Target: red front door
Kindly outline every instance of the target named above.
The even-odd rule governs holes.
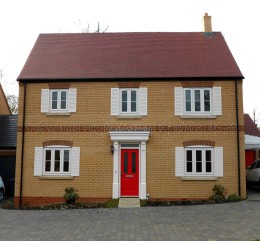
[[[139,194],[139,150],[137,149],[122,149],[121,152],[121,196],[138,196]]]

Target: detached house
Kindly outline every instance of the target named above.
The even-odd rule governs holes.
[[[216,184],[221,184],[230,192],[246,197],[245,184],[244,120],[242,96],[242,75],[221,33],[211,31],[210,16],[204,15],[206,32],[166,33],[114,33],[40,34],[18,78],[20,88],[15,199],[15,203],[35,205],[63,201],[64,188],[73,187],[77,189],[82,201],[93,200],[106,200],[123,197],[139,197],[140,199],[167,200],[207,199],[212,193],[212,187]]]

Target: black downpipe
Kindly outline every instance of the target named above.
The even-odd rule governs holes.
[[[20,209],[22,207],[22,203],[23,187],[23,176],[24,152],[24,144],[25,128],[25,121],[26,105],[26,80],[24,80],[24,88],[23,105],[23,114],[22,131],[22,142],[21,159],[21,165],[20,182],[20,190],[19,205]]]
[[[238,83],[237,85],[238,80],[235,80],[235,87],[236,109],[236,121],[237,137],[237,150],[238,166],[238,188],[239,196],[241,196],[241,188],[240,171],[240,142],[239,125],[239,118],[238,101]]]

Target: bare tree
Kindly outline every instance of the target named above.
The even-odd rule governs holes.
[[[253,110],[253,114],[252,112],[253,118],[253,122],[258,126],[259,119],[260,117],[260,113],[256,111],[258,110],[257,109],[256,106]]]
[[[10,110],[12,114],[18,114],[18,97],[15,95],[11,94],[7,94],[6,97]]]
[[[18,114],[18,96],[13,94],[6,94],[6,98],[11,112],[13,114]],[[4,79],[4,74],[2,69],[0,69],[0,82],[4,83],[2,84],[8,87],[11,87],[17,84],[18,83],[13,82],[9,82]]]
[[[108,30],[109,26],[108,25],[104,28],[102,28],[100,27],[100,23],[98,22],[97,28],[93,31],[91,31],[90,26],[90,24],[87,24],[87,26],[84,26],[81,21],[82,20],[78,19],[78,22],[74,22],[77,27],[79,27],[81,32],[82,33],[88,33],[92,32],[97,33],[104,33]]]

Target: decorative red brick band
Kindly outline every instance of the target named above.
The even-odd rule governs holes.
[[[69,89],[70,87],[70,83],[50,83],[48,84],[49,88],[50,89]]]
[[[214,81],[189,81],[190,82],[186,81],[182,81],[181,84],[183,88],[190,88],[201,87],[205,87],[212,88],[214,85]]]
[[[189,146],[196,146],[194,145],[198,146],[196,145],[209,146],[213,146],[213,147],[215,146],[215,142],[214,141],[206,140],[192,140],[188,141],[184,141],[183,144],[184,147]]]
[[[120,131],[175,131],[185,132],[196,131],[203,131],[207,132],[212,131],[220,131],[224,132],[231,131],[236,131],[237,129],[235,125],[233,127],[232,125],[228,126],[213,126],[215,125],[209,126],[91,126],[87,125],[85,126],[26,126],[25,128],[25,132],[97,132]],[[17,132],[22,132],[22,126],[18,126]],[[239,131],[244,131],[244,126],[239,126]]]
[[[43,144],[43,147],[48,146],[56,145],[69,146],[73,146],[73,142],[72,141],[62,140],[47,140],[49,141],[45,141],[41,144]]]
[[[118,87],[121,88],[139,88],[140,87],[140,83],[136,82],[121,82],[123,83],[119,82],[118,83]]]

